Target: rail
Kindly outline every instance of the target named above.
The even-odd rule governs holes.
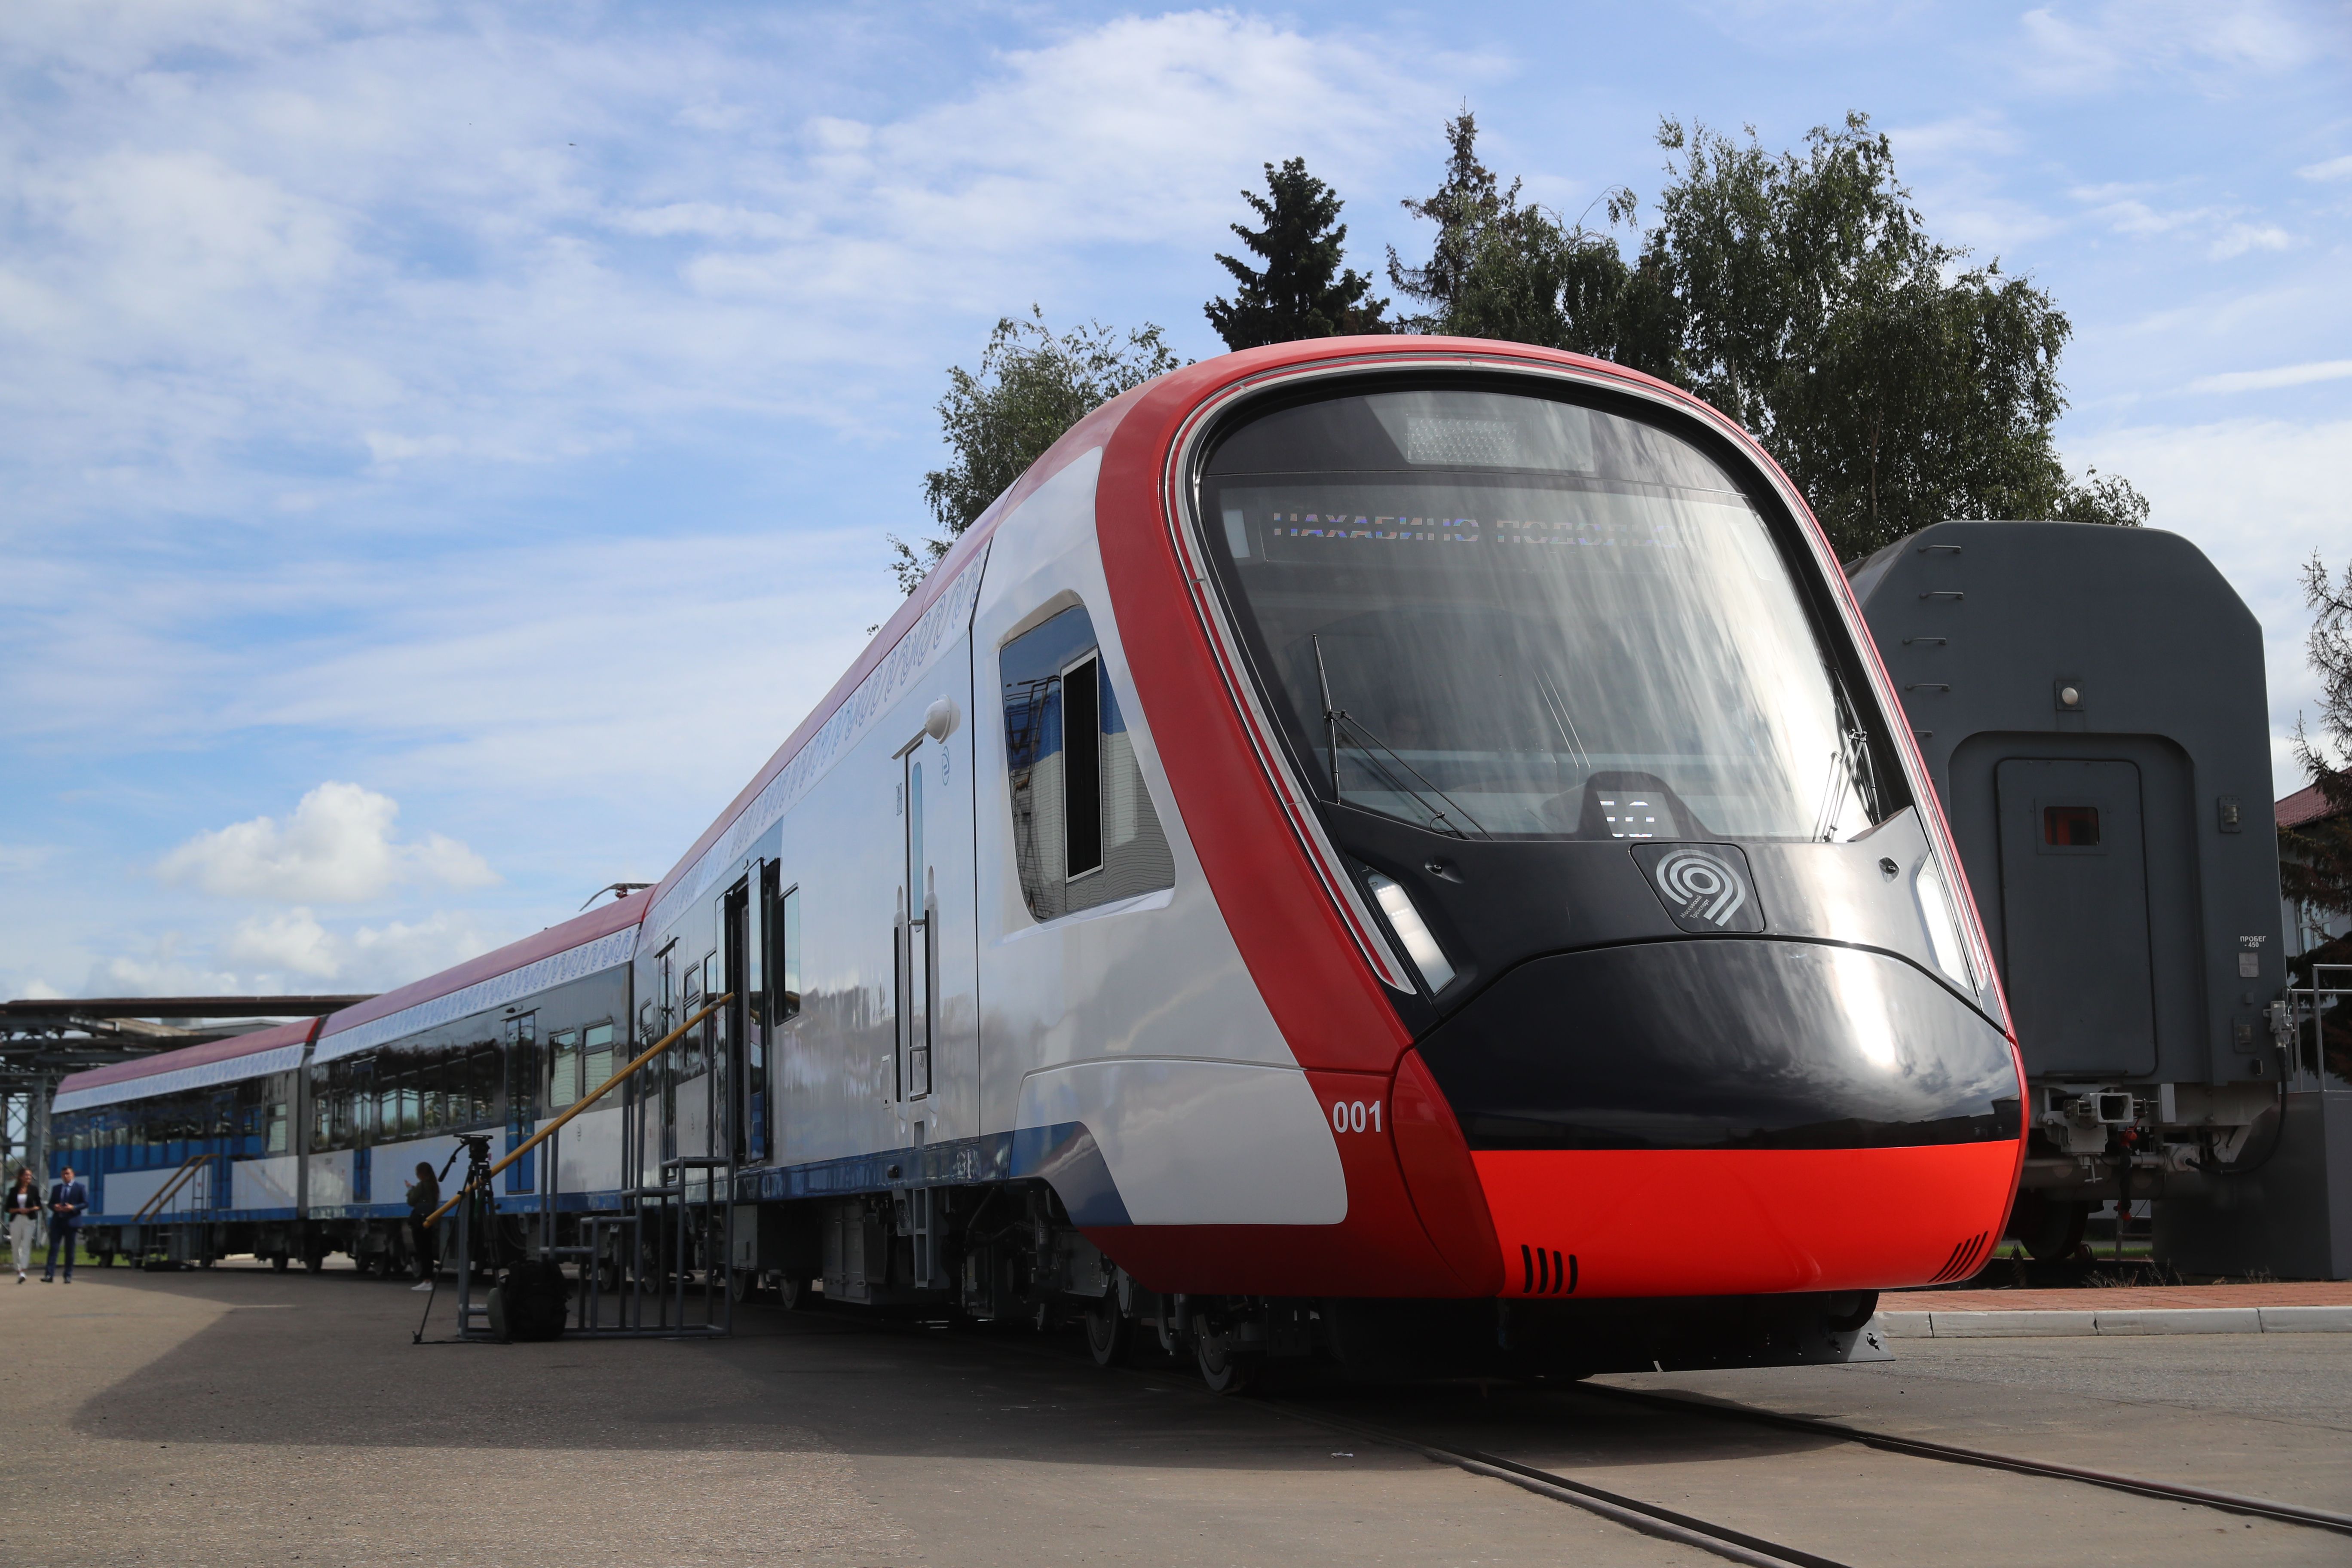
[[[200,1152],[187,1157],[175,1171],[173,1175],[133,1215],[134,1223],[143,1223],[152,1213],[160,1215],[169,1200],[192,1181],[205,1161],[213,1157],[209,1152]]]
[[[614,1074],[606,1081],[564,1110],[488,1169],[482,1179],[486,1181],[496,1177],[602,1097],[640,1070],[688,1033],[735,997],[731,991],[713,999],[703,1010],[677,1026]],[[429,1229],[464,1197],[468,1187],[463,1186],[421,1223]]]

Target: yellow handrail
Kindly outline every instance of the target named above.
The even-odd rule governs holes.
[[[593,1103],[650,1062],[684,1035],[733,999],[735,993],[729,993],[712,1000],[709,1005],[659,1040],[592,1091],[538,1131],[484,1173],[484,1180],[494,1178]],[[421,1223],[429,1229],[462,1198],[467,1187],[463,1185]]]
[[[157,1191],[134,1215],[134,1223],[142,1222],[152,1211],[160,1213],[163,1205],[184,1184],[188,1182],[205,1161],[212,1157],[208,1152],[200,1152],[187,1157],[167,1183]]]

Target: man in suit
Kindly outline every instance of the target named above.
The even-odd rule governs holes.
[[[53,1184],[49,1195],[49,1247],[42,1283],[51,1282],[56,1273],[60,1245],[64,1248],[65,1282],[72,1282],[79,1224],[89,1205],[88,1191],[70,1166],[64,1167],[59,1180]]]

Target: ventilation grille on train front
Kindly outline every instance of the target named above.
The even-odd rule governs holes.
[[[1990,1233],[1979,1233],[1956,1244],[1945,1264],[1927,1283],[1942,1284],[1968,1278],[1975,1272],[1983,1261],[1990,1246]]]
[[[1523,1293],[1529,1295],[1559,1295],[1574,1293],[1578,1280],[1578,1261],[1576,1256],[1523,1244],[1521,1247],[1524,1276]]]

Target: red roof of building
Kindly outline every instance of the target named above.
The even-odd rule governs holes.
[[[314,1020],[304,1019],[251,1033],[231,1037],[68,1075],[57,1084],[59,1094],[221,1061],[303,1042],[309,1037]]]
[[[2295,827],[2335,815],[2317,784],[2314,784],[2277,802],[2275,811],[2277,826],[2282,829]]]

